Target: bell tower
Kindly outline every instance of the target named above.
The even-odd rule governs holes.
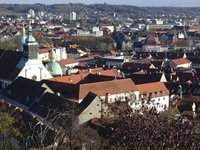
[[[32,28],[30,25],[28,28],[28,33],[27,37],[23,46],[23,59],[37,59],[37,52],[38,44],[35,39],[32,35]]]
[[[18,76],[20,76],[38,81],[40,81],[44,79],[51,78],[52,78],[52,76],[45,67],[42,62],[38,59],[37,54],[38,44],[35,39],[32,35],[32,28],[30,25],[28,28],[28,34],[23,45],[23,51],[22,56],[16,67],[17,72],[19,72]]]

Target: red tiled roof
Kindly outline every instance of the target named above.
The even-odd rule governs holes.
[[[185,58],[180,58],[171,60],[174,64],[178,65],[182,64],[191,63],[191,61]]]
[[[194,25],[190,27],[189,30],[198,31],[200,31],[200,25]]]
[[[76,84],[83,80],[90,74],[95,74],[106,76],[121,77],[121,75],[119,75],[117,70],[115,69],[111,69],[113,70],[101,70],[97,72],[94,71],[93,73],[93,71],[90,73],[89,72],[78,74],[66,76],[56,77],[48,79],[46,80],[52,81],[65,83],[69,83]]]
[[[155,39],[152,35],[148,35],[144,42],[145,45],[156,45],[157,43]]]
[[[116,94],[129,92],[134,91],[138,91],[137,87],[131,79],[121,79],[119,80],[115,80],[102,82],[92,83],[84,84],[80,85],[79,92],[79,99],[83,99],[89,92],[91,92],[99,96],[106,96],[106,94]]]
[[[82,61],[86,61],[94,59],[96,55],[91,55],[93,56],[81,57],[73,59],[71,58],[72,59],[67,58],[69,59],[64,59],[57,62],[62,66],[60,67],[66,67],[64,66],[68,64],[77,63]]]
[[[176,43],[175,41],[175,46],[178,47],[188,47],[188,40],[186,39],[177,39]]]
[[[82,73],[84,74],[79,74],[66,76],[56,77],[49,79],[46,80],[58,82],[69,83],[76,84],[85,78],[88,74],[89,73]]]
[[[150,93],[163,91],[164,92],[168,95],[169,94],[168,90],[165,85],[164,83],[160,82],[152,82],[154,83],[149,83],[137,85],[136,86],[139,90],[140,94],[145,94]]]

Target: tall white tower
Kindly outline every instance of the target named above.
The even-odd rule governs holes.
[[[29,9],[28,13],[30,17],[35,17],[35,11],[33,9]]]
[[[19,40],[19,50],[22,51],[23,51],[23,45],[27,42],[25,41],[26,37],[25,28],[23,24],[22,30],[22,34]]]
[[[76,14],[75,12],[70,12],[70,21],[72,21],[76,20],[77,15]]]

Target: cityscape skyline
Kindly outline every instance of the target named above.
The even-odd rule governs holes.
[[[174,0],[176,1],[168,0],[148,0],[150,1],[142,0],[133,0],[135,1],[127,0],[122,1],[116,0],[106,0],[108,1],[102,0],[93,0],[92,2],[89,0],[57,0],[56,2],[52,0],[45,1],[45,2],[41,0],[30,1],[28,2],[25,0],[17,0],[19,1],[13,0],[0,0],[0,3],[11,3],[20,4],[27,3],[25,4],[34,3],[39,3],[50,4],[54,4],[65,3],[63,4],[72,3],[76,3],[93,4],[99,3],[116,4],[121,4],[137,6],[159,6],[157,7],[164,6],[181,7],[200,7],[200,1],[198,0]]]

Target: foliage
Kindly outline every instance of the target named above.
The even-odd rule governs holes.
[[[19,45],[19,36],[18,36],[16,37],[15,37],[11,40],[3,42],[0,43],[0,49],[5,50],[14,50],[18,49]]]
[[[52,41],[50,39],[44,38],[37,38],[36,41],[37,41],[39,46],[50,45],[52,44]]]
[[[10,148],[15,149],[11,147],[11,140],[13,139],[17,139],[21,138],[21,134],[14,126],[14,120],[11,116],[6,113],[0,112],[0,149],[12,149]]]
[[[198,142],[200,140],[199,135],[200,134],[199,129],[200,123],[193,123],[185,122],[183,123],[181,118],[177,119],[179,120],[165,118],[163,119],[159,114],[152,110],[146,111],[141,114],[134,114],[130,116],[125,119],[116,121],[113,129],[112,133],[110,137],[110,145],[111,149],[115,150],[119,150],[138,149],[197,149],[200,145]]]
[[[75,37],[72,41],[77,44],[81,46],[82,47],[88,48],[94,50],[113,50],[113,45],[112,45],[114,41],[113,40],[110,36],[96,37],[85,37],[81,36],[79,37]]]

